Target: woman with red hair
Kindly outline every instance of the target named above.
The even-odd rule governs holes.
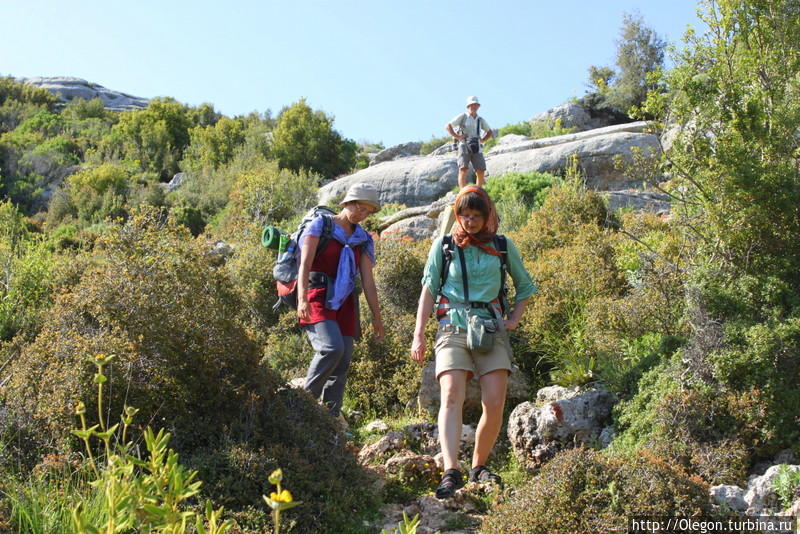
[[[461,190],[454,204],[456,222],[451,235],[435,240],[430,250],[423,277],[411,354],[411,358],[422,365],[426,357],[425,324],[437,303],[436,316],[439,323],[434,349],[441,400],[438,419],[439,437],[443,455],[444,475],[436,491],[439,499],[450,498],[464,483],[458,457],[463,416],[462,412],[468,381],[477,374],[481,389],[482,413],[477,429],[475,445],[469,477],[470,481],[500,483],[500,477],[487,469],[485,465],[499,434],[502,421],[508,378],[511,371],[511,351],[506,331],[516,329],[530,297],[537,289],[524,267],[518,251],[511,241],[497,234],[498,220],[493,203],[481,187],[470,185]],[[504,267],[512,278],[515,288],[515,304],[508,318],[504,320],[502,287]]]

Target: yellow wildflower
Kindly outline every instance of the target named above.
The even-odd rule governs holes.
[[[274,492],[270,492],[270,498],[274,501],[279,502],[288,503],[293,501],[293,497],[289,491],[284,489],[280,493]]]

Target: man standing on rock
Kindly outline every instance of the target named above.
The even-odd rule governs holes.
[[[480,145],[492,138],[493,134],[492,130],[486,121],[477,115],[480,104],[477,97],[472,96],[467,99],[466,106],[467,112],[459,114],[445,126],[445,130],[458,141],[458,154],[457,158],[459,171],[458,176],[458,183],[460,188],[464,188],[466,184],[467,173],[471,162],[476,174],[476,185],[482,187],[485,182],[484,176],[486,168],[486,164]],[[485,132],[481,138],[481,131]]]

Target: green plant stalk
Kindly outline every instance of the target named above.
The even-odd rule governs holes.
[[[80,413],[79,415],[81,422],[81,428],[84,433],[82,437],[92,469],[95,475],[99,477],[99,473],[92,453],[88,435],[85,417],[84,413]]]
[[[274,528],[274,534],[279,534],[280,530],[280,511],[282,510],[278,507],[274,509],[272,514],[273,516]],[[282,490],[281,489],[281,484],[279,479],[276,485],[278,495],[280,495]]]

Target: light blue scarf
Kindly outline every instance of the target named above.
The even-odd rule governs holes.
[[[333,289],[333,295],[329,295],[327,305],[329,309],[338,310],[346,299],[353,291],[355,287],[355,278],[358,271],[354,249],[360,245],[364,245],[363,250],[374,264],[375,260],[374,243],[372,238],[360,225],[356,225],[349,239],[342,228],[334,223],[333,238],[343,245],[338,264],[336,277]]]

